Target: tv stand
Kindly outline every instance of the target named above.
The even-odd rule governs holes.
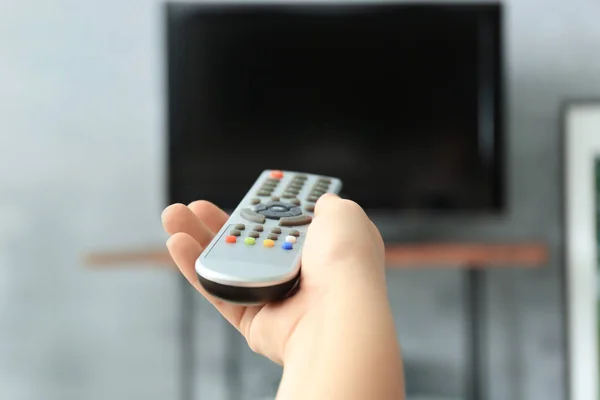
[[[387,244],[386,257],[388,268],[392,269],[401,268],[444,267],[442,268],[454,267],[472,269],[482,269],[490,267],[522,267],[526,268],[543,266],[548,260],[548,250],[546,244],[534,243],[498,244],[472,243],[442,243],[438,244]],[[146,250],[134,250],[99,252],[90,253],[85,256],[85,265],[92,267],[106,267],[115,266],[122,267],[127,264],[135,265],[174,266],[171,258],[166,250],[153,248]]]
[[[487,244],[483,243],[446,243],[430,244],[387,244],[386,257],[388,269],[427,268],[447,268],[452,267],[464,269],[465,289],[464,293],[465,323],[467,329],[466,348],[470,350],[465,383],[466,400],[485,400],[488,396],[485,386],[487,378],[486,370],[487,362],[486,357],[485,330],[486,305],[485,270],[492,267],[503,268],[530,268],[543,266],[548,260],[548,246],[540,243]],[[164,266],[174,266],[168,251],[155,249],[144,251],[103,252],[86,255],[86,265],[95,267],[122,266],[126,264],[132,264]],[[185,340],[192,342],[192,335],[186,335]],[[183,356],[191,357],[188,351],[184,351]]]

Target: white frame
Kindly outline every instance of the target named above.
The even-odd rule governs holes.
[[[569,392],[571,400],[599,400],[599,388],[598,381],[599,371],[598,332],[598,278],[596,226],[595,167],[596,160],[600,160],[600,100],[571,103],[566,107],[564,116],[565,152],[566,257],[567,279],[567,306],[569,374]]]

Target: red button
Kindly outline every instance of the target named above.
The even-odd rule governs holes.
[[[236,236],[230,235],[225,238],[225,242],[230,243],[236,243],[237,239]]]
[[[279,179],[283,178],[283,172],[279,170],[275,170],[271,172],[270,176],[275,179]]]

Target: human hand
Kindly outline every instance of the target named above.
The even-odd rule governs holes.
[[[319,323],[319,314],[331,304],[344,301],[348,295],[359,296],[364,287],[385,293],[384,246],[380,233],[357,203],[327,193],[320,198],[315,207],[315,216],[308,230],[303,249],[300,289],[295,295],[283,301],[259,306],[242,306],[221,301],[208,294],[199,283],[195,270],[195,261],[229,217],[225,212],[210,202],[198,201],[189,205],[175,204],[166,208],[162,215],[163,227],[171,236],[167,242],[167,247],[174,261],[188,281],[244,336],[252,350],[282,365],[291,342],[300,336],[313,334]]]

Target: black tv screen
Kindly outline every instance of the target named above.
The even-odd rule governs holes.
[[[418,211],[499,211],[503,208],[502,155],[501,7],[497,4],[471,5],[431,4],[259,4],[239,3],[207,4],[171,3],[167,4],[169,181],[171,201],[185,202],[206,198],[226,209],[234,208],[263,169],[283,169],[337,176],[344,182],[344,194],[369,210]]]

